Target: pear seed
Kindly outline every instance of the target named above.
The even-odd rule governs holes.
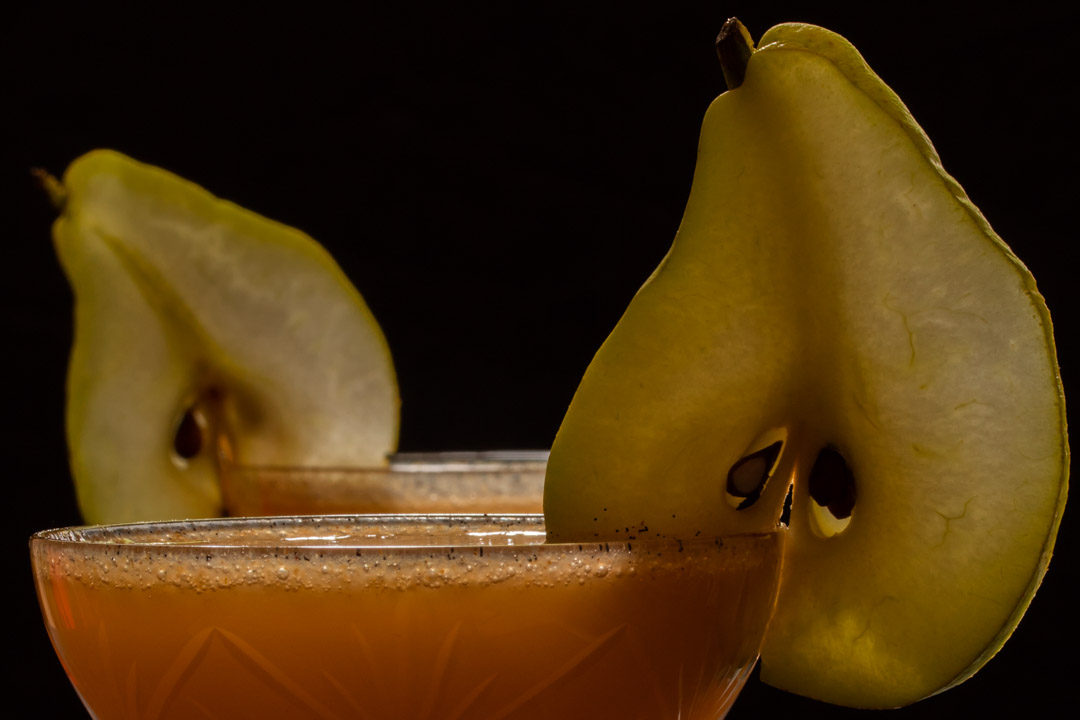
[[[819,453],[810,472],[808,483],[810,496],[818,505],[828,510],[834,518],[841,520],[848,518],[852,515],[856,497],[855,478],[845,459],[836,448],[827,445]]]
[[[750,506],[759,498],[776,464],[784,441],[778,441],[744,457],[734,464],[727,474],[727,491],[729,499],[736,508],[741,510]]]
[[[177,427],[173,442],[173,450],[177,457],[183,460],[189,460],[199,455],[203,446],[203,436],[204,424],[193,406],[186,411]]]

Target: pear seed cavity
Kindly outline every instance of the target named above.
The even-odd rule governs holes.
[[[856,500],[855,478],[848,464],[840,452],[832,446],[826,446],[819,453],[810,472],[808,482],[809,493],[812,500],[810,514],[815,532],[823,537],[832,537],[843,531],[850,523]]]
[[[177,427],[173,441],[173,451],[175,458],[183,463],[198,456],[202,450],[204,443],[204,436],[207,423],[201,412],[194,407],[190,407],[184,413]]]
[[[769,478],[775,469],[784,441],[777,441],[744,457],[734,464],[728,473],[726,489],[729,503],[737,509],[741,510],[751,506],[760,496]]]

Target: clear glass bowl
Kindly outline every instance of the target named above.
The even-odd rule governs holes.
[[[537,513],[541,511],[547,451],[508,451],[427,453],[404,453],[393,455],[387,468],[305,468],[237,465],[222,461],[222,492],[226,513],[233,516],[359,513]]]
[[[31,537],[31,555],[41,607],[54,647],[83,702],[95,718],[437,718],[441,720],[663,718],[722,718],[753,667],[776,598],[784,532],[683,541],[642,537],[620,543],[547,544],[542,515],[494,516],[437,515],[246,518],[71,528],[41,532]]]

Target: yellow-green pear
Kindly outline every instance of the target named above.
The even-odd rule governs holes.
[[[638,293],[588,368],[555,440],[546,477],[545,510],[550,537],[559,540],[760,531],[774,527],[793,482],[786,556],[778,604],[762,655],[762,678],[773,685],[827,701],[866,708],[908,704],[966,679],[996,651],[1016,626],[1046,570],[1066,498],[1068,461],[1064,400],[1048,311],[1033,279],[943,167],[930,142],[898,98],[843,38],[818,27],[789,23],[769,30],[752,53],[736,26],[721,37],[737,61],[727,75],[743,82],[714,100],[704,120],[692,190],[671,251]]]
[[[381,465],[396,446],[399,404],[392,361],[383,334],[358,292],[325,250],[305,234],[218,199],[190,182],[114,152],[93,151],[72,163],[54,193],[62,201],[62,213],[54,226],[55,247],[75,295],[75,338],[69,367],[66,421],[72,467],[80,508],[87,522],[110,522],[218,515],[221,511],[217,453],[226,452],[239,461],[258,464]]]

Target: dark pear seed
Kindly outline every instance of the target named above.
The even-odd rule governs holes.
[[[727,493],[742,500],[736,509],[743,509],[753,504],[760,496],[779,455],[783,445],[783,441],[778,441],[768,446],[748,455],[736,462],[729,471],[727,478]]]
[[[826,446],[819,453],[810,472],[808,482],[810,496],[819,505],[827,508],[836,519],[844,519],[851,516],[856,500],[855,480],[852,471],[839,451],[831,446]]]
[[[189,408],[184,414],[177,428],[173,442],[173,450],[178,457],[188,461],[201,453],[203,443],[203,429],[196,416],[193,408]]]

